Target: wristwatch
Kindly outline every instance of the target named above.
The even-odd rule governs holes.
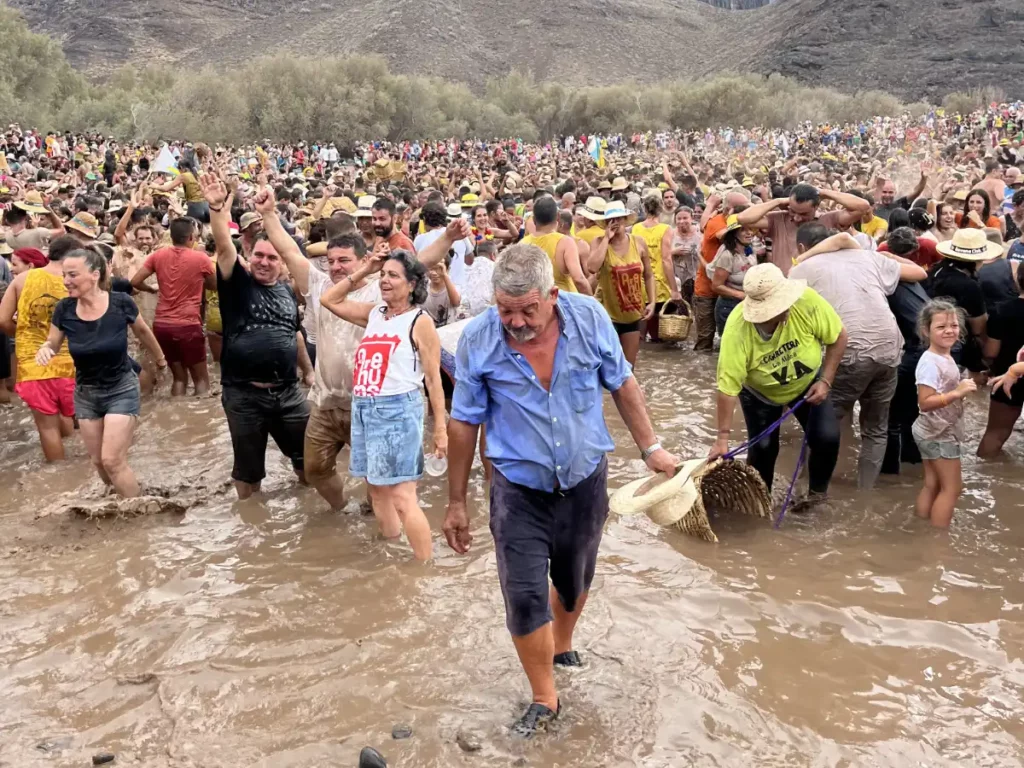
[[[662,449],[660,442],[656,442],[645,449],[641,449],[641,456],[642,460],[646,461],[652,454]]]

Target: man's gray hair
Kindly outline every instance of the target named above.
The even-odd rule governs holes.
[[[534,245],[520,243],[505,250],[499,257],[494,267],[492,279],[494,289],[510,296],[524,296],[536,288],[542,297],[550,293],[554,285],[553,267],[550,259],[542,249]]]

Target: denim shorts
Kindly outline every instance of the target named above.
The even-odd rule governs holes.
[[[920,437],[916,428],[912,429],[915,442],[923,459],[928,460],[935,460],[944,459],[953,460],[962,458],[962,452],[961,443],[954,441],[947,441],[925,440]]]
[[[423,398],[419,389],[404,394],[373,397],[354,397],[352,403],[351,432],[351,448],[349,474],[354,477],[364,477],[372,486],[391,486],[404,482],[418,480],[422,475],[424,466],[423,447],[423,423],[424,413]]]
[[[86,385],[76,385],[74,396],[75,415],[81,420],[101,419],[108,415],[117,415],[140,416],[140,388],[138,378],[134,370],[125,374],[117,384],[110,386]]]

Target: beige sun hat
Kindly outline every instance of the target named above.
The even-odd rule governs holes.
[[[448,204],[445,211],[449,219],[457,219],[462,217],[464,211],[460,203],[453,202]]]
[[[604,219],[606,221],[621,218],[627,218],[627,223],[633,223],[637,218],[637,214],[626,208],[625,204],[620,201],[611,201],[606,204]]]
[[[609,510],[622,516],[645,512],[652,521],[664,527],[674,527],[688,534],[712,543],[719,541],[711,526],[709,512],[715,515],[738,513],[758,518],[771,518],[771,498],[767,488],[759,473],[743,461],[695,459],[680,464],[673,478],[667,478],[662,474],[637,480],[615,491],[609,499]]]
[[[358,199],[356,211],[352,215],[357,218],[372,217],[372,207],[376,201],[376,197],[369,195],[363,195]]]
[[[97,238],[100,230],[98,221],[93,215],[87,212],[81,212],[65,223],[65,228],[73,230],[91,239]]]
[[[742,302],[744,320],[755,323],[765,322],[784,313],[802,296],[807,286],[806,280],[788,279],[776,265],[769,263],[755,265],[747,271],[743,281],[743,290],[746,298]]]
[[[611,188],[612,191],[623,191],[628,188],[628,184],[625,178],[620,176],[615,178],[612,183]]]
[[[41,195],[39,191],[30,191],[25,196],[24,200],[18,201],[14,203],[14,207],[18,208],[29,213],[38,214],[44,214],[48,212]]]
[[[607,203],[601,196],[592,196],[587,198],[586,203],[582,206],[577,207],[576,213],[584,218],[594,221],[604,221]]]
[[[244,232],[247,228],[256,223],[262,221],[262,215],[256,212],[250,212],[243,213],[239,221],[239,230]]]
[[[1005,249],[1002,245],[992,242],[987,238],[984,230],[971,228],[957,230],[951,240],[941,242],[936,245],[936,251],[943,256],[950,259],[967,262],[980,262],[996,258],[1002,254]]]

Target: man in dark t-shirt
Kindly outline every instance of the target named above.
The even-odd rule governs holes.
[[[271,243],[262,236],[257,238],[246,269],[238,256],[229,232],[230,200],[225,184],[211,174],[201,177],[204,196],[209,204],[212,229],[217,251],[217,285],[223,326],[222,377],[222,402],[230,430],[234,457],[232,476],[240,500],[258,491],[265,474],[265,456],[268,436],[272,436],[282,453],[290,459],[297,476],[303,482],[303,443],[309,408],[299,384],[296,368],[300,357],[308,364],[301,338],[297,300],[288,284],[282,280],[283,262]]]

